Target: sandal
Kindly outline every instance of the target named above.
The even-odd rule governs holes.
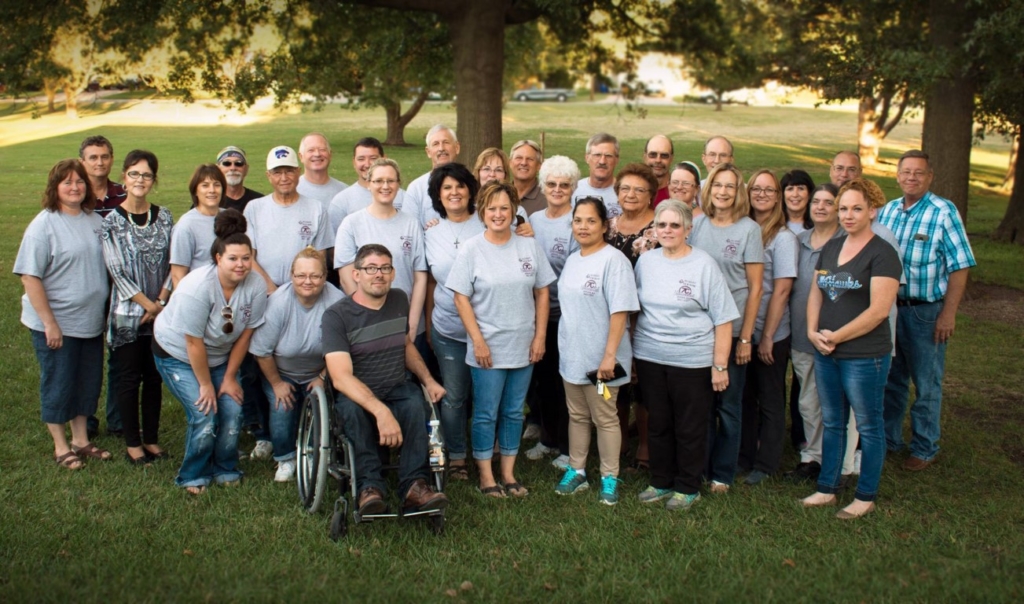
[[[478,492],[483,495],[488,497],[497,498],[506,498],[507,496],[504,489],[499,485],[495,485],[490,487],[484,488],[478,488]]]
[[[72,471],[78,470],[84,467],[84,463],[77,455],[75,451],[69,451],[63,455],[59,456],[54,455],[54,460],[59,466]]]
[[[125,452],[125,460],[131,465],[138,467],[144,467],[150,465],[149,457],[145,455],[137,458],[132,456],[130,452]]]
[[[468,467],[465,465],[458,465],[449,467],[448,476],[448,480],[465,481],[469,479]]]
[[[78,448],[72,446],[72,450],[78,455],[82,457],[86,457],[102,461],[106,461],[112,459],[112,454],[108,451],[97,447],[92,443],[90,443],[85,446]]]
[[[145,456],[148,460],[153,461],[166,460],[170,459],[170,455],[164,450],[160,450],[159,452],[155,452],[151,451],[143,447]]]
[[[527,496],[529,492],[521,483],[515,482],[505,483],[504,487],[506,491],[511,497],[522,498]]]

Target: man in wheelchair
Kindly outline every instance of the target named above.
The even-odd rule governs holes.
[[[357,287],[351,296],[338,302],[325,311],[322,321],[322,344],[330,380],[337,392],[335,409],[354,448],[353,463],[357,479],[358,509],[361,515],[382,514],[387,510],[384,496],[386,489],[378,445],[400,450],[398,491],[403,513],[444,509],[448,497],[429,486],[428,439],[422,390],[406,376],[407,367],[424,384],[431,401],[437,403],[446,391],[431,375],[409,336],[409,298],[403,290],[390,288],[395,275],[391,252],[383,245],[369,244],[359,248],[353,264],[352,275]]]

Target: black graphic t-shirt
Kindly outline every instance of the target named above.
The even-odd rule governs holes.
[[[845,264],[839,265],[838,258],[847,237],[843,236],[831,240],[825,244],[819,257],[814,276],[814,285],[821,290],[823,301],[819,319],[819,329],[837,330],[853,320],[870,306],[871,292],[871,278],[876,277],[887,277],[899,280],[903,268],[894,248],[878,236],[874,236],[856,256]],[[872,358],[890,354],[892,348],[889,321],[883,320],[873,330],[858,338],[838,344],[831,356],[838,358]]]

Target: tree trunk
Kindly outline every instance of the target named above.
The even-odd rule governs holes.
[[[76,86],[66,84],[63,88],[65,95],[65,111],[66,117],[73,119],[78,119],[78,94]]]
[[[407,146],[404,136],[404,129],[420,110],[428,97],[429,91],[424,89],[420,91],[410,107],[405,113],[401,113],[401,100],[396,100],[384,105],[386,114],[387,128],[386,139],[383,144],[393,146]]]
[[[717,90],[714,91],[715,95],[715,103],[716,107],[714,111],[719,112],[723,110],[723,101],[724,91]]]
[[[998,227],[994,231],[992,236],[993,240],[1015,243],[1019,245],[1024,245],[1024,186],[1019,186],[1024,180],[1024,165],[1018,160],[1015,164],[1015,174],[1013,178],[1014,184],[1006,212]],[[1019,145],[1020,134],[1024,131],[1024,124],[1019,124],[1016,137]]]
[[[442,15],[448,24],[453,49],[457,104],[457,132],[461,147],[460,157],[463,164],[471,165],[481,151],[488,147],[502,148],[502,88],[504,61],[504,33],[507,2],[472,0],[461,4],[460,9]]]
[[[1018,160],[1020,143],[1020,130],[1014,137],[1011,149],[1007,172],[1001,185],[1001,188],[1006,191],[1011,191],[1014,189],[1016,180],[1015,178],[1016,166]]]
[[[47,101],[47,112],[52,113],[56,112],[55,105],[55,100],[57,92],[60,87],[59,82],[48,78],[43,78],[43,88]]]
[[[959,211],[965,224],[967,220],[971,152],[973,139],[973,114],[976,85],[974,78],[957,70],[948,77],[938,79],[931,87],[926,96],[921,149],[929,155],[934,174],[931,191],[952,201]],[[930,7],[930,38],[937,49],[954,53],[974,21],[969,16],[966,0],[932,0]]]
[[[884,135],[877,130],[876,123],[876,98],[872,96],[865,96],[860,99],[858,111],[858,153],[863,166],[873,166],[877,163],[880,147],[880,143]]]

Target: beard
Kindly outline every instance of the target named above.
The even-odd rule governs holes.
[[[239,173],[229,173],[224,176],[226,181],[229,186],[237,186],[241,185],[244,179],[243,175]]]

